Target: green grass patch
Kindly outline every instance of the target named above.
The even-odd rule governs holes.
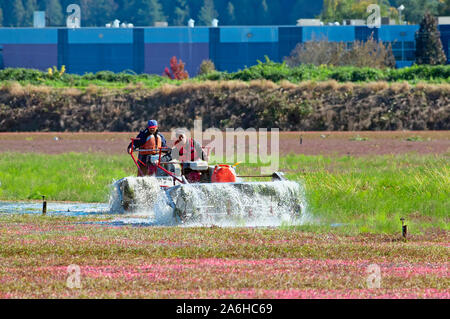
[[[280,168],[286,172],[289,179],[302,181],[305,186],[309,212],[325,226],[320,228],[326,232],[333,230],[335,224],[344,226],[337,226],[338,230],[343,229],[349,233],[363,233],[367,232],[390,233],[398,232],[400,228],[400,217],[406,218],[409,229],[416,233],[423,233],[426,229],[434,227],[449,230],[450,192],[450,170],[448,164],[448,157],[429,155],[425,156],[413,155],[354,157],[346,156],[340,157],[289,155],[280,159]],[[258,172],[256,166],[252,167],[247,166],[244,171],[249,174]]]
[[[194,77],[186,81],[192,82],[234,80],[248,81],[255,80],[269,80],[274,82],[287,81],[294,83],[305,81],[323,81],[334,80],[340,82],[375,82],[379,81],[394,82],[401,82],[406,81],[412,84],[421,82],[434,83],[450,83],[450,65],[439,66],[415,65],[399,69],[380,69],[364,67],[343,66],[339,67],[327,66],[302,65],[295,67],[290,67],[283,63],[277,63],[266,58],[266,62],[260,62],[253,66],[232,73],[215,71]],[[32,69],[16,68],[8,68],[0,71],[0,82],[16,81],[22,84],[45,85],[55,87],[72,87],[85,88],[91,85],[114,88],[120,88],[139,83],[145,87],[156,88],[166,83],[179,84],[184,81],[175,81],[163,76],[152,74],[137,74],[132,71],[117,73],[106,71],[102,71],[95,73],[87,73],[83,75],[70,74],[50,73]]]
[[[350,233],[395,233],[400,231],[400,218],[405,217],[411,233],[422,233],[433,227],[449,231],[450,191],[450,172],[447,156],[423,155],[372,156],[368,157],[291,155],[280,158],[280,170],[284,171],[290,180],[297,180],[303,183],[305,187],[308,209],[314,220],[314,224],[299,227],[306,229],[311,227],[324,232],[334,231]],[[134,165],[127,155],[84,154],[71,153],[59,155],[2,153],[0,157],[0,200],[38,200],[45,194],[50,201],[107,202],[109,193],[109,186],[114,180],[137,174]],[[259,174],[259,167],[255,164],[240,164],[237,169],[239,174]]]
[[[426,139],[422,138],[424,137],[418,136],[412,136],[410,137],[409,137],[405,139],[406,141],[421,142],[426,140],[428,141],[432,140],[430,138]]]
[[[370,139],[366,137],[362,137],[358,135],[355,136],[349,139],[351,141],[367,141]]]
[[[25,154],[13,153],[1,153],[0,158],[0,200],[38,200],[43,195],[47,196],[47,200],[62,201],[103,202],[108,201],[109,186],[113,181],[135,173],[130,163],[130,159],[126,156],[71,153],[56,155],[39,154],[31,153]]]

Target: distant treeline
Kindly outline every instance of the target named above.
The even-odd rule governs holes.
[[[102,26],[117,19],[123,22],[132,23],[137,26],[152,26],[157,21],[165,21],[172,25],[187,25],[187,21],[192,18],[196,21],[196,25],[211,25],[211,21],[215,18],[219,19],[219,23],[223,25],[272,25],[295,24],[297,19],[318,16],[322,9],[323,1],[297,0],[0,0],[0,25],[12,27],[17,26],[33,26],[33,11],[38,10],[47,11],[47,25],[54,26],[65,26],[66,9],[69,4],[78,4],[81,8],[81,26]]]
[[[299,18],[314,18],[319,17],[325,22],[342,22],[342,19],[364,19],[368,18],[367,8],[371,3],[380,5],[382,15],[398,20],[399,16],[397,8],[403,4],[405,8],[401,16],[403,20],[409,23],[419,23],[425,12],[442,16],[450,15],[450,0],[0,0],[0,26],[15,27],[21,27],[33,26],[33,10],[47,11],[47,26],[65,26],[66,7],[71,4],[78,4],[81,8],[81,26],[102,26],[116,19],[139,26],[152,26],[157,21],[164,21],[171,25],[186,25],[188,20],[192,18],[196,21],[196,25],[210,25],[212,19],[217,18],[220,25],[294,25]]]

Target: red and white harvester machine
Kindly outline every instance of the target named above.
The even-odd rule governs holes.
[[[173,152],[171,148],[162,148],[155,150],[138,150],[142,151],[151,151],[157,154],[149,155],[146,164],[135,157],[133,147],[130,155],[142,177],[126,177],[116,182],[119,198],[123,212],[132,212],[144,204],[155,209],[163,207],[169,207],[175,219],[181,222],[197,221],[209,218],[229,219],[231,216],[257,218],[261,215],[272,216],[288,215],[295,218],[300,216],[305,205],[303,188],[296,182],[288,181],[282,172],[275,172],[270,175],[248,176],[238,176],[236,172],[236,165],[222,164],[209,165],[206,161],[183,161],[173,160],[165,161],[163,154]],[[271,181],[244,181],[244,178],[262,179],[271,177]]]

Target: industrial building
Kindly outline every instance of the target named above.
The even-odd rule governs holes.
[[[362,25],[318,26],[232,26],[210,27],[177,27],[113,28],[109,27],[89,28],[0,28],[0,68],[15,67],[32,68],[44,70],[50,67],[65,65],[68,73],[81,74],[106,70],[117,72],[131,70],[137,73],[162,74],[171,57],[175,56],[183,61],[190,76],[196,75],[203,60],[209,59],[213,61],[217,70],[232,72],[255,64],[267,55],[271,60],[279,62],[289,55],[298,43],[324,38],[330,41],[351,43],[357,40],[365,40],[372,35],[377,40],[392,44],[393,53],[397,62],[397,67],[409,66],[413,63],[415,55],[415,33],[419,29],[419,25],[383,25],[377,29]],[[441,39],[447,59],[449,55],[450,24],[440,24]]]

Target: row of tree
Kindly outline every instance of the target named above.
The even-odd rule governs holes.
[[[364,19],[368,17],[367,8],[370,4],[379,4],[382,17],[389,17],[398,21],[400,19],[404,22],[414,24],[419,24],[423,18],[424,14],[428,12],[436,16],[443,16],[450,15],[450,0],[323,0],[323,7],[320,16],[324,22],[340,22],[344,19]],[[403,4],[404,10],[400,13],[398,9]]]
[[[405,8],[401,13],[403,21],[419,24],[426,11],[436,15],[450,15],[450,0],[320,0],[316,1],[306,0],[0,0],[0,26],[16,27],[21,26],[33,26],[33,11],[40,10],[47,12],[47,24],[53,26],[61,26],[65,25],[66,7],[72,3],[80,5],[82,17],[82,26],[102,26],[116,19],[139,26],[151,26],[157,21],[165,21],[172,25],[186,25],[189,19],[195,19],[197,25],[209,25],[214,18],[219,19],[221,25],[278,25],[295,24],[297,19],[319,17],[325,22],[340,22],[344,19],[364,19],[368,17],[367,6],[376,2],[380,5],[382,15],[397,19],[399,14],[397,9],[402,3]]]
[[[354,0],[323,0],[323,8],[320,17],[322,21],[327,22],[341,22],[345,19],[364,19],[368,17],[367,9],[369,5],[377,3],[380,7],[382,17],[390,17],[398,20],[398,12],[396,8],[392,6],[388,0],[362,0],[358,1]]]
[[[66,9],[69,4],[77,4],[81,6],[82,26],[102,26],[116,19],[139,26],[150,26],[159,21],[165,21],[172,25],[187,25],[187,21],[192,18],[196,21],[196,25],[210,25],[214,18],[219,19],[221,25],[266,25],[295,24],[297,19],[304,17],[311,18],[320,14],[322,7],[322,1],[298,0],[0,0],[0,25],[11,27],[16,26],[33,26],[33,11],[40,10],[47,12],[47,24],[53,26],[61,26],[65,24]]]

